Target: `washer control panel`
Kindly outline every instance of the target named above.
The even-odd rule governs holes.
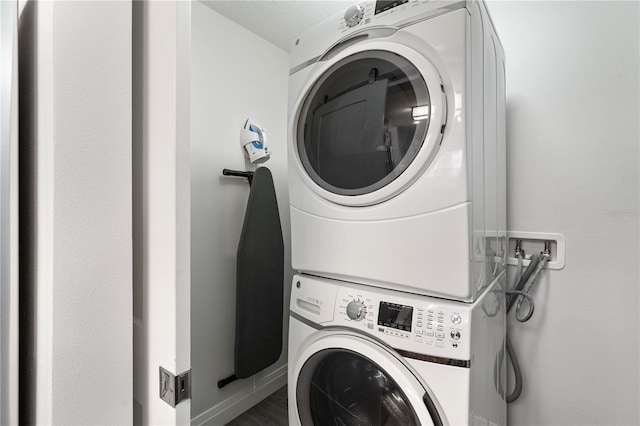
[[[463,303],[457,303],[429,297],[357,285],[338,287],[334,317],[337,323],[353,328],[357,328],[385,341],[389,346],[421,354],[469,360],[470,352],[470,306]]]
[[[352,300],[347,304],[346,311],[348,317],[353,320],[361,320],[365,318],[367,310],[366,311],[366,306],[364,302],[359,300]]]

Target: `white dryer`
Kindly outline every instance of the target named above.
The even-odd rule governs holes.
[[[398,0],[360,2],[342,14],[304,33],[291,49],[292,66],[289,82],[289,180],[292,234],[292,261],[294,269],[308,273],[470,302],[504,270],[506,241],[505,92],[503,51],[483,2]]]
[[[333,424],[338,425],[506,425],[506,403],[504,399],[505,369],[503,361],[505,329],[505,306],[502,285],[504,274],[472,304],[459,303],[390,290],[301,275],[294,276],[290,309],[288,383],[289,425]]]

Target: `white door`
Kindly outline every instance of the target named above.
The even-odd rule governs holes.
[[[18,287],[17,276],[18,272],[17,233],[18,229],[17,202],[17,118],[18,114],[17,95],[17,25],[18,9],[16,0],[0,1],[0,143],[0,374],[0,424],[5,425],[18,424]]]
[[[190,3],[179,1],[133,1],[133,76],[134,244],[134,424],[155,425],[189,424],[191,419],[188,376],[182,374],[190,371],[190,228],[189,119]]]
[[[427,168],[439,148],[446,117],[446,101],[438,71],[427,58],[403,44],[373,40],[360,43],[346,49],[327,62],[319,62],[295,103],[291,131],[295,164],[308,186],[325,199],[346,206],[361,206],[379,203],[393,197],[411,185]]]

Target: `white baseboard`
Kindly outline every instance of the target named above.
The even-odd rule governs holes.
[[[287,381],[287,364],[285,364],[273,372],[256,384],[254,392],[239,398],[235,395],[233,395],[190,420],[192,425],[213,426],[220,426],[224,425],[240,415],[285,385]]]

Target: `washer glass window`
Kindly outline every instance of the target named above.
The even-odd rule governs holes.
[[[296,401],[302,425],[387,425],[420,425],[419,420],[410,402],[404,392],[392,378],[377,364],[360,354],[345,349],[326,349],[315,354],[307,360],[299,373],[296,394]]]
[[[418,69],[406,59],[392,52],[380,50],[370,50],[351,55],[339,61],[328,69],[318,80],[308,94],[300,112],[297,131],[297,147],[301,161],[307,173],[320,187],[335,194],[351,196],[366,194],[382,188],[398,177],[416,157],[424,141],[428,129],[431,106],[428,88]]]

